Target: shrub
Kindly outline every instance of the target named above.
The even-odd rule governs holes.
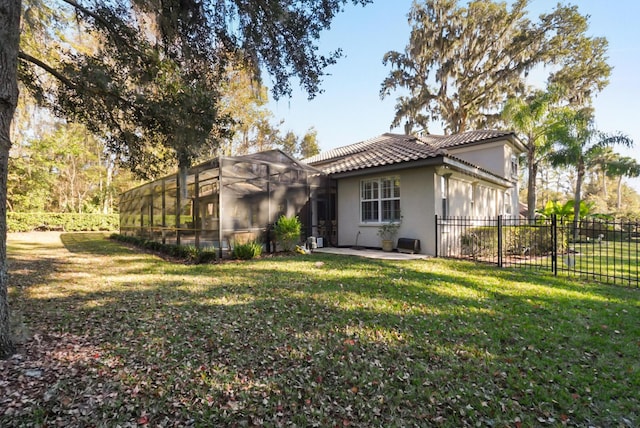
[[[478,257],[490,257],[497,254],[498,244],[497,227],[487,226],[485,227],[478,227],[470,229],[464,234],[461,237],[461,246],[462,254],[475,258]]]
[[[539,256],[550,254],[553,250],[553,241],[550,225],[520,225],[516,226],[502,226],[502,249],[507,254]],[[474,257],[492,257],[498,254],[498,228],[493,226],[470,228],[461,238],[462,254]],[[567,244],[566,234],[558,233],[558,252],[563,252]]]
[[[113,233],[110,237],[111,239],[130,244],[155,252],[198,264],[217,260],[217,254],[214,248],[207,248],[199,249],[191,245],[176,245],[166,244],[134,236],[128,236]]]
[[[553,252],[552,225],[539,225],[529,225],[507,226],[503,228],[504,239],[503,246],[508,253],[513,254],[525,254],[535,256],[547,255]],[[562,252],[566,247],[567,238],[564,234],[558,233],[557,238],[558,252]]]
[[[258,243],[254,242],[250,242],[242,244],[235,244],[232,255],[235,258],[243,260],[247,260],[255,258],[260,256],[262,252],[262,245]]]
[[[198,256],[198,258],[195,262],[198,264],[200,264],[212,262],[217,260],[217,254],[218,254],[215,248],[203,248],[205,249],[200,249]]]
[[[288,217],[281,215],[274,227],[274,232],[277,241],[281,246],[284,251],[293,251],[296,244],[300,242],[301,224],[298,216]]]
[[[7,230],[10,232],[26,232],[36,230],[41,230],[45,231],[49,230],[78,231],[115,231],[119,229],[119,216],[116,214],[103,214],[89,213],[85,214],[71,213],[25,213],[7,212]]]

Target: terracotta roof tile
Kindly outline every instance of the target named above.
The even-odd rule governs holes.
[[[476,130],[448,136],[430,136],[432,137],[436,137],[433,142],[429,141],[429,143],[439,148],[448,148],[457,147],[469,144],[473,144],[489,140],[514,135],[510,132],[491,130]]]
[[[366,141],[328,151],[304,160],[305,163],[312,165],[328,174],[344,172],[417,160],[437,157],[446,153],[422,141],[418,137],[388,133]]]
[[[472,144],[496,138],[512,135],[512,133],[498,131],[484,130],[482,131],[472,131],[450,136],[427,135],[423,136],[406,135],[386,133],[368,140],[326,151],[302,161],[319,169],[328,174],[340,173],[374,167],[434,158],[440,156],[448,156],[447,148],[458,147],[468,144]]]

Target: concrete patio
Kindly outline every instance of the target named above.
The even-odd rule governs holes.
[[[325,247],[319,248],[313,250],[314,253],[319,253],[343,255],[364,257],[365,258],[385,260],[416,260],[429,258],[430,256],[422,254],[411,254],[395,252],[385,252],[380,250],[370,249],[365,249],[329,247]]]

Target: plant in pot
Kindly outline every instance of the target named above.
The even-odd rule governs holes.
[[[379,226],[377,234],[381,238],[382,242],[382,247],[383,251],[392,251],[394,246],[394,239],[397,234],[401,224],[398,222],[389,222],[383,224]]]

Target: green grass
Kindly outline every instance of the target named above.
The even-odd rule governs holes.
[[[69,368],[53,379],[46,378],[27,403],[4,417],[0,397],[0,426],[54,424],[57,418],[72,425],[124,426],[128,423],[153,426],[179,425],[212,426],[434,426],[635,426],[640,424],[640,298],[639,290],[570,281],[563,278],[439,259],[394,262],[325,255],[274,257],[251,261],[192,266],[171,264],[151,255],[137,253],[97,234],[62,234],[63,246],[8,242],[12,268],[10,295],[13,308],[21,313],[35,338],[24,346],[42,343],[53,349],[46,357],[50,363]],[[0,396],[5,375],[11,380],[17,366],[0,367]],[[55,395],[46,395],[55,384]]]
[[[638,287],[639,285],[640,271],[638,265],[640,259],[639,255],[640,243],[636,241],[629,242],[609,241],[604,241],[573,244],[568,248],[574,249],[578,253],[574,256],[575,266],[568,269],[580,273],[587,273],[594,278],[604,282],[611,282]]]

